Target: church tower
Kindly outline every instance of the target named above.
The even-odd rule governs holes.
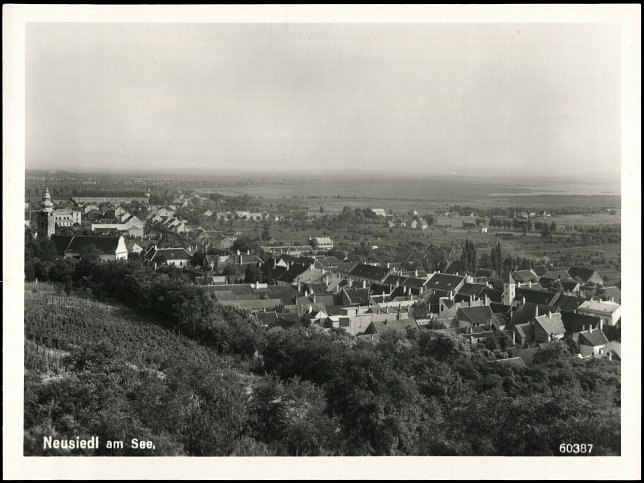
[[[41,203],[42,209],[37,216],[37,233],[39,238],[49,238],[55,231],[54,215],[53,204],[51,200],[50,194],[47,186],[45,186]]]
[[[510,272],[508,275],[508,281],[504,283],[503,304],[510,306],[512,305],[516,295],[516,286],[511,274]]]

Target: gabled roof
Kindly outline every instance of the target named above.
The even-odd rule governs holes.
[[[389,274],[386,278],[383,283],[389,285],[396,285],[397,281],[399,285],[403,285],[405,281],[406,281],[408,277],[406,276],[402,276],[394,274]]]
[[[538,275],[534,271],[530,269],[531,270],[517,270],[512,273],[512,277],[515,282],[519,282],[526,283],[530,281],[537,282],[539,279]]]
[[[608,340],[601,330],[593,330],[592,333],[587,331],[579,333],[578,343],[581,345],[600,346],[608,344]]]
[[[554,298],[557,295],[543,290],[536,290],[522,287],[518,287],[515,292],[516,294],[516,298],[520,299],[525,298],[527,304],[529,302],[531,303],[545,305],[551,305]]]
[[[342,290],[346,295],[349,300],[349,304],[369,305],[369,289],[367,288],[361,289],[363,288],[354,289],[356,288],[346,288]]]
[[[565,291],[571,292],[575,290],[579,285],[579,283],[575,280],[562,280],[560,281],[562,289]]]
[[[511,320],[512,325],[527,323],[533,320],[538,310],[538,314],[545,314],[549,311],[553,313],[560,311],[557,307],[540,304],[536,304],[527,302],[525,305],[516,310]]]
[[[492,278],[496,278],[496,271],[492,269],[478,269],[475,274],[475,277],[484,277],[489,279]]]
[[[503,291],[501,290],[496,290],[492,288],[485,288],[482,293],[483,295],[487,295],[490,300],[498,303],[502,302],[503,298]]]
[[[405,281],[403,285],[406,287],[415,288],[420,288],[425,287],[429,280],[425,279],[415,278],[410,277],[405,280]]]
[[[541,277],[547,280],[549,280],[554,281],[559,279],[563,280],[570,279],[572,278],[569,273],[565,270],[552,270],[547,272]]]
[[[500,314],[505,314],[510,312],[512,308],[512,306],[494,302],[491,302],[489,306],[493,313],[497,314],[502,313]]]
[[[391,270],[385,267],[376,266],[364,264],[358,264],[349,272],[349,276],[363,278],[376,281],[383,281]]]
[[[167,261],[174,260],[183,260],[190,259],[191,257],[190,253],[183,248],[160,248],[153,254],[150,260],[153,261],[158,257],[163,256]]]
[[[445,273],[450,274],[464,274],[466,271],[464,262],[460,260],[454,260],[456,261],[452,261],[445,271]]]
[[[371,296],[372,295],[377,295],[388,294],[390,293],[390,289],[388,285],[384,284],[374,283],[373,282],[369,288]]]
[[[578,333],[587,330],[588,326],[592,326],[594,329],[598,329],[600,324],[600,318],[592,316],[569,312],[562,312],[561,316],[567,334]]]
[[[482,298],[486,289],[488,289],[487,285],[481,284],[466,283],[459,289],[458,294],[463,295],[474,295],[478,297]]]
[[[445,291],[455,290],[458,285],[465,279],[465,276],[448,274],[446,273],[435,273],[430,279],[426,286],[428,288]]]
[[[88,236],[74,235],[65,250],[67,252],[78,253],[83,250],[94,246],[101,254],[105,254],[114,255],[117,249],[120,237],[94,236]]]
[[[534,336],[534,330],[533,326],[529,323],[524,323],[522,324],[518,324],[513,326],[513,330],[515,330],[521,337],[525,341],[529,341],[533,340]]]
[[[343,274],[347,274],[356,266],[356,262],[340,262],[335,270],[338,273]]]
[[[53,234],[51,236],[51,240],[54,244],[56,250],[59,254],[63,254],[69,245],[74,235],[59,235]]]
[[[534,272],[540,277],[544,275],[544,274],[548,272],[548,269],[546,265],[535,265],[535,266],[533,269]]]
[[[571,313],[576,311],[579,306],[586,300],[581,297],[571,295],[561,294],[553,304],[554,306],[559,307],[561,312],[567,312]]]
[[[569,275],[574,279],[578,279],[583,282],[587,282],[594,276],[599,274],[594,269],[590,268],[575,266],[571,266],[568,270]]]
[[[479,306],[475,307],[460,307],[457,311],[457,316],[460,320],[464,320],[474,325],[484,325],[490,323],[493,316],[492,311],[489,306]]]
[[[565,328],[560,313],[552,313],[549,315],[542,315],[535,317],[535,321],[546,333],[550,335],[554,335],[565,334]]]

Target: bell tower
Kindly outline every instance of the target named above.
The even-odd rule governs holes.
[[[55,233],[54,213],[53,206],[47,184],[43,192],[41,207],[42,205],[42,209],[37,216],[37,233],[39,238],[48,238]]]
[[[516,285],[512,277],[511,272],[508,275],[508,281],[504,283],[503,304],[510,306],[512,305],[516,295]]]

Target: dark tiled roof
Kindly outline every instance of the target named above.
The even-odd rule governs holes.
[[[375,295],[388,294],[390,293],[389,285],[385,284],[372,283],[369,289],[371,295]]]
[[[563,323],[568,334],[578,333],[588,329],[589,324],[594,329],[599,329],[600,319],[597,317],[569,312],[563,312],[561,314]]]
[[[569,275],[574,279],[578,279],[585,282],[589,281],[594,275],[598,275],[594,269],[584,267],[572,266],[568,270]]]
[[[335,270],[338,273],[343,274],[347,274],[352,271],[352,269],[356,266],[356,262],[340,262]]]
[[[517,331],[523,340],[524,341],[531,341],[534,337],[534,330],[533,326],[529,323],[525,323],[521,324],[513,325],[513,329]]]
[[[397,281],[399,285],[403,285],[406,280],[409,277],[392,274],[391,274],[386,277],[386,278],[383,283],[389,285],[396,285]]]
[[[54,244],[56,250],[59,254],[63,254],[69,245],[74,235],[59,235],[53,234],[51,236],[51,240]]]
[[[460,275],[458,276],[450,274],[442,273],[435,273],[431,278],[426,286],[428,288],[445,291],[455,290],[458,285],[463,281],[465,277]]]
[[[457,294],[464,295],[475,295],[479,297],[482,297],[484,293],[484,290],[488,288],[486,285],[480,284],[465,283],[459,290]]]
[[[466,320],[474,325],[484,325],[489,323],[491,318],[493,315],[491,310],[489,306],[480,306],[476,307],[462,307],[458,309],[457,313],[457,317],[462,320]]]
[[[259,289],[264,290],[269,294],[269,298],[274,299],[281,299],[284,305],[293,305],[298,295],[297,290],[290,286],[286,285],[281,286],[279,285],[270,285],[265,289]]]
[[[549,311],[554,313],[560,311],[557,307],[540,304],[527,303],[516,311],[515,312],[511,320],[512,325],[518,324],[522,324],[531,321],[535,316],[537,312],[537,308],[539,314],[545,314]]]
[[[450,274],[464,274],[466,271],[464,262],[459,260],[452,261],[445,271],[445,273]]]
[[[516,288],[516,296],[520,301],[523,297],[528,302],[535,304],[547,305],[551,304],[552,299],[554,298],[555,294],[542,290],[537,290],[521,287]]]
[[[560,282],[563,289],[563,290],[568,291],[573,291],[579,285],[577,281],[573,280],[561,280]]]
[[[494,278],[496,277],[496,271],[492,269],[478,269],[475,274],[476,277]]]
[[[343,289],[349,299],[350,304],[369,305],[369,288],[363,288],[365,289],[358,288],[360,289]]]
[[[428,279],[412,278],[411,277],[406,280],[405,279],[404,285],[405,287],[416,288],[421,288],[425,286],[428,282]]]
[[[575,296],[562,294],[556,300],[553,305],[559,308],[562,313],[571,313],[575,311],[585,300],[584,298]]]
[[[538,275],[534,271],[530,270],[517,270],[512,274],[512,278],[517,282],[526,282],[526,283],[530,281],[535,282],[539,280]]]
[[[119,237],[95,236],[74,236],[67,247],[66,251],[77,253],[84,249],[94,246],[101,254],[115,254],[118,245]]]
[[[503,291],[501,290],[496,290],[491,288],[487,288],[483,290],[483,295],[487,295],[490,300],[498,303],[502,302],[503,298]]]
[[[536,265],[533,270],[540,278],[542,276],[549,271],[546,265]]]
[[[490,302],[490,307],[493,313],[497,314],[502,313],[509,313],[512,307],[513,306],[505,305],[498,303],[492,302],[491,304]]]
[[[179,260],[190,259],[191,257],[189,252],[182,248],[159,248],[154,254],[151,259],[153,262],[156,257],[163,256],[168,260]]]
[[[598,346],[607,344],[609,342],[605,335],[603,334],[601,330],[595,330],[591,333],[585,332],[580,333],[578,341],[580,345]]]
[[[376,281],[380,281],[384,280],[388,273],[391,269],[384,267],[362,264],[358,264],[349,272],[349,276],[355,277],[364,278]]]
[[[553,270],[545,273],[542,277],[548,280],[554,281],[559,279],[563,280],[570,279],[572,278],[569,273],[565,270]]]

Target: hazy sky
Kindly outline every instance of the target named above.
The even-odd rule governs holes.
[[[445,174],[528,174],[618,178],[620,167],[620,26],[585,24],[164,24],[31,23],[26,32],[26,167],[148,170],[152,169],[255,170],[291,171],[322,170],[331,173],[353,168],[384,175]]]

